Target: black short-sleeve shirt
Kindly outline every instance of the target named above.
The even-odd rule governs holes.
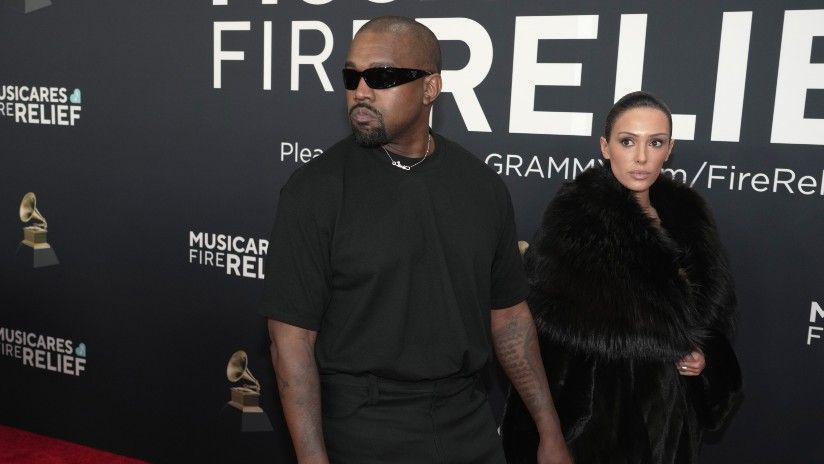
[[[393,167],[383,150],[359,147],[350,136],[296,171],[281,191],[266,263],[264,293],[259,312],[270,318],[318,332],[314,351],[320,373],[368,373],[399,380],[421,380],[470,375],[482,368],[491,356],[490,310],[512,306],[526,299],[528,289],[518,248],[511,200],[505,184],[488,166],[456,144],[435,134],[436,151],[420,164],[408,171]]]

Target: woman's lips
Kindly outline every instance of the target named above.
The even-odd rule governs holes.
[[[645,180],[650,177],[651,173],[647,171],[644,171],[636,170],[629,173],[632,178],[639,181]]]

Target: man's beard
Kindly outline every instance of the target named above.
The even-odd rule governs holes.
[[[368,131],[362,131],[353,126],[352,127],[353,135],[354,133],[356,143],[364,147],[375,148],[388,144],[390,141],[389,136],[382,122],[379,127]]]
[[[370,148],[376,148],[388,144],[391,140],[384,123],[382,114],[376,109],[364,103],[360,103],[353,106],[349,112],[350,116],[353,111],[358,108],[365,108],[372,112],[376,115],[379,127],[365,131],[359,129],[356,124],[350,118],[350,124],[356,143],[362,146]]]

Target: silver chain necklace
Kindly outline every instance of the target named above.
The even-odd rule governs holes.
[[[384,146],[381,147],[391,162],[392,165],[400,169],[408,171],[421,163],[428,157],[431,140],[431,134],[428,134],[427,141],[426,149],[423,158],[414,164],[410,165],[406,165],[402,164],[400,160],[394,160]]]

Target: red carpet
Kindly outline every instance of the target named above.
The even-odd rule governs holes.
[[[17,429],[0,425],[0,463],[7,464],[147,464],[143,461],[125,457],[60,440],[43,436]]]

